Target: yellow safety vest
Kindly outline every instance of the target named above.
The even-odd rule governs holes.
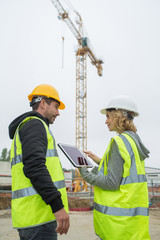
[[[61,196],[65,210],[68,212],[68,202],[63,171],[61,165],[58,155],[54,138],[50,130],[44,121],[39,118],[35,117],[28,117],[20,123],[17,129],[12,143],[11,150],[11,162],[12,170],[11,168],[12,178],[12,222],[14,228],[23,228],[35,226],[44,224],[53,221],[55,221],[55,217],[50,206],[45,203],[35,189],[31,183],[30,179],[25,176],[23,171],[22,150],[22,145],[20,141],[19,133],[20,127],[28,121],[32,119],[38,119],[43,123],[46,130],[47,137],[48,143],[46,155],[46,163],[45,163],[54,184],[58,189],[61,194]]]
[[[98,174],[101,175],[107,175],[107,164],[109,159],[110,147],[113,141],[115,141],[119,149],[121,156],[124,160],[124,168],[123,177],[119,189],[115,191],[104,190],[96,186],[95,185],[94,192],[94,208],[93,212],[94,216],[94,226],[96,234],[103,240],[150,240],[149,229],[149,210],[148,193],[147,182],[146,178],[145,171],[144,161],[141,161],[139,155],[136,145],[133,139],[127,134],[124,133],[111,139],[110,143],[100,163]]]

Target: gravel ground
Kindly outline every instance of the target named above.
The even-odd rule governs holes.
[[[59,236],[58,240],[97,240],[97,238],[94,233],[92,215],[92,211],[84,212],[72,212],[74,211],[70,212],[70,223],[71,225],[68,234],[66,235]],[[16,230],[12,228],[11,215],[10,210],[0,210],[0,240],[18,240],[19,238]],[[151,240],[159,240],[160,238],[160,209],[153,209],[151,210],[150,211],[150,230]]]

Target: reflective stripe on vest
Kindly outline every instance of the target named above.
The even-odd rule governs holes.
[[[146,175],[138,175],[137,172],[135,158],[131,145],[127,138],[123,135],[119,135],[119,136],[123,141],[130,156],[131,160],[131,162],[130,175],[125,178],[123,176],[122,182],[121,180],[121,185],[132,183],[144,182],[148,182],[147,181]]]
[[[146,216],[150,215],[149,214],[149,208],[138,207],[136,208],[122,208],[110,207],[101,205],[94,202],[94,209],[99,212],[104,214],[118,216],[129,216],[131,217],[139,215]]]
[[[55,140],[53,135],[51,131],[50,130],[49,128],[49,133],[50,133],[54,141],[53,140],[54,144],[54,149],[47,149],[46,155],[46,159],[48,157],[58,157],[58,153],[55,145]],[[17,164],[22,162],[22,154],[18,155],[14,155],[16,156],[13,158],[12,157],[11,167]],[[15,153],[17,152],[16,141],[14,141],[14,153]],[[15,135],[15,140],[18,133],[18,129]]]
[[[21,189],[16,191],[12,191],[12,199],[15,199],[25,197],[32,196],[38,194],[36,190],[32,187],[28,187],[28,188]],[[65,186],[65,180],[61,180],[61,181],[54,182],[54,185],[59,189],[64,188]]]
[[[58,154],[57,149],[48,149],[46,153],[46,157],[58,157]],[[14,159],[13,157],[12,159],[11,166],[13,166],[17,164],[22,162],[22,154],[18,155],[15,155]],[[15,151],[16,153],[16,148]]]
[[[133,183],[143,182],[147,182],[147,180],[146,175],[138,175],[137,172],[135,160],[135,157],[130,143],[127,138],[123,135],[119,135],[119,136],[122,140],[123,141],[128,152],[130,156],[131,160],[131,162],[130,175],[126,177],[123,177],[121,183],[119,184],[123,185]],[[104,162],[103,162],[102,166],[99,172],[98,171],[98,175],[104,175]],[[107,158],[107,153],[106,156]]]

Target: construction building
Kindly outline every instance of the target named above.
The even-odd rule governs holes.
[[[6,162],[0,161],[0,189],[11,189],[11,166],[10,162]],[[146,172],[146,175],[149,188],[152,187],[153,187],[158,190],[159,188],[160,190],[160,169],[158,168],[147,167],[145,168]],[[68,189],[72,189],[74,180],[78,180],[80,184],[81,183],[83,182],[83,178],[80,176],[79,172],[75,170],[76,173],[74,179],[72,176],[72,172],[68,171],[64,172],[66,184],[66,186]],[[86,190],[83,188],[79,188],[81,192],[81,190]],[[159,192],[160,194],[160,191]]]

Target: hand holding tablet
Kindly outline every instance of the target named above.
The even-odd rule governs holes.
[[[58,146],[69,160],[73,165],[75,167],[79,168],[84,166],[84,165],[89,168],[93,167],[93,165],[91,163],[79,149],[75,146],[64,144],[59,143],[58,145],[57,143]]]

